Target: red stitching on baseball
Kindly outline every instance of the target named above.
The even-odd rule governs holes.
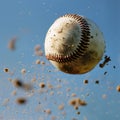
[[[75,60],[77,58],[79,57],[77,56],[82,56],[84,55],[86,50],[88,47],[90,40],[90,29],[88,24],[86,20],[82,17],[78,15],[74,14],[67,14],[61,17],[68,17],[72,18],[71,17],[75,19],[79,24],[81,27],[82,33],[81,31],[82,36],[81,34],[81,39],[79,43],[79,44],[74,52],[69,55],[65,56],[56,54],[50,54],[46,55],[46,58],[49,60],[55,61],[60,63],[71,62]]]

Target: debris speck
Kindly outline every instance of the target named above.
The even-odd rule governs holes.
[[[40,88],[44,88],[45,87],[45,83],[43,82],[42,81],[39,85]]]
[[[77,96],[74,92],[73,94],[72,92],[71,97],[76,97]]]
[[[116,67],[117,66],[113,66],[114,70]]]
[[[43,61],[41,61],[41,64],[44,65],[46,63]]]
[[[51,116],[51,120],[57,120],[57,117],[55,116]]]
[[[117,91],[120,92],[120,86],[119,84],[116,88]]]
[[[4,72],[8,73],[9,71],[9,69],[8,68],[4,68]]]
[[[106,93],[105,95],[104,93],[102,96],[103,99],[106,99],[107,97]]]
[[[38,60],[40,59],[36,60],[36,64],[40,64],[40,60]]]
[[[77,113],[79,116],[80,112],[80,111],[78,111]]]
[[[11,99],[8,98],[4,99],[4,100],[2,104],[4,106],[6,106],[10,100]]]
[[[26,103],[27,102],[26,98],[22,97],[21,98],[17,98],[16,101],[16,103],[21,105]]]
[[[88,80],[84,80],[84,82],[83,80],[84,84],[88,84]]]
[[[32,85],[28,83],[24,83],[19,79],[14,79],[13,81],[13,85],[18,88],[21,88],[25,90],[31,90],[32,89]]]
[[[107,54],[104,58],[103,64],[102,62],[101,64],[100,62],[99,67],[103,68],[109,61],[111,61],[110,57],[107,56]]]
[[[51,115],[51,110],[50,109],[47,109],[43,111],[49,115],[50,113]]]
[[[105,71],[104,74],[105,76],[107,73],[107,71]]]
[[[23,82],[22,81],[18,79],[14,79],[13,81],[13,85],[16,87],[23,87]]]
[[[17,37],[13,37],[9,42],[8,44],[8,48],[11,50],[15,50],[16,46],[15,48],[15,42],[16,44]]]
[[[21,71],[22,74],[25,74],[26,73],[26,69],[24,67]]]
[[[58,106],[59,111],[60,110],[63,110],[64,108],[64,104],[62,104]]]
[[[95,83],[98,84],[99,84],[99,80],[96,80]]]
[[[80,107],[78,106],[86,106],[87,104],[87,103],[79,98],[75,98],[69,101],[70,106],[71,104],[76,110]]]
[[[39,51],[41,47],[38,43],[34,48],[35,51]]]
[[[15,96],[17,93],[15,89],[11,94],[13,96]]]

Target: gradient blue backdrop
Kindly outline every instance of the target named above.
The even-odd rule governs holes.
[[[104,1],[96,0],[32,0],[0,0],[0,120],[52,120],[52,116],[56,116],[56,120],[73,120],[74,117],[77,120],[120,120],[120,93],[116,91],[116,86],[120,84],[120,43],[120,13],[119,15],[120,7],[120,0],[102,0]],[[56,70],[45,58],[44,55],[42,57],[34,55],[34,49],[35,45],[40,44],[44,53],[44,41],[46,33],[51,24],[60,16],[68,13],[73,13],[82,15],[87,17],[95,22],[100,28],[104,35],[106,43],[106,52],[105,54],[111,57],[111,61],[102,69],[97,65],[95,69],[88,73],[83,75],[72,75],[66,74]],[[36,81],[33,85],[34,89],[34,94],[30,91],[26,91],[15,88],[8,78],[14,79],[15,78],[19,78],[26,82],[30,82],[35,76]],[[80,107],[78,111],[82,112],[80,115],[76,114],[77,111],[71,106],[69,105],[69,101],[72,93],[76,93],[77,96],[86,101],[88,105],[84,107]],[[54,86],[53,90],[46,88],[41,94],[40,91],[39,84],[42,80],[46,83],[50,83]],[[16,47],[16,51],[10,51],[7,47],[8,42],[14,37],[17,37]],[[28,100],[27,104],[21,106],[16,104],[15,100],[20,96],[25,96]],[[38,58],[39,59],[45,62],[45,65],[36,65],[35,62]],[[4,68],[9,68],[10,72],[14,72],[13,76],[12,74],[3,72]],[[52,112],[49,116],[43,111],[49,108]],[[60,111],[58,108],[59,105],[64,103],[64,110]],[[89,84],[84,86],[83,81],[84,79],[89,79]],[[27,71],[25,75],[21,74],[21,68],[25,68]],[[11,93],[15,90],[17,91],[17,95],[12,97]],[[100,84],[95,84],[95,80],[99,80]],[[6,99],[10,99],[8,102],[4,103]],[[54,96],[49,94],[54,91]],[[102,97],[103,95],[107,97],[104,100]],[[106,75],[104,75],[104,71],[108,71]],[[117,66],[114,70],[113,66]],[[46,89],[49,92],[45,92]],[[66,115],[62,114],[66,113]]]

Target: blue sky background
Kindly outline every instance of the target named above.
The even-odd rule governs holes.
[[[33,0],[1,0],[0,3],[0,56],[0,120],[52,120],[52,116],[56,116],[56,120],[73,120],[74,117],[77,120],[119,120],[120,118],[120,93],[116,89],[117,85],[120,85],[120,43],[120,22],[120,13],[119,15],[120,7],[120,0],[106,0],[102,1],[98,0]],[[106,43],[106,51],[105,55],[111,56],[111,61],[102,69],[97,65],[93,70],[86,74],[80,75],[72,75],[66,74],[57,70],[49,63],[44,56],[36,56],[34,53],[34,47],[39,43],[44,54],[44,41],[46,33],[52,23],[60,16],[67,13],[73,13],[82,15],[87,17],[95,22],[100,28],[104,35]],[[31,91],[25,91],[14,87],[12,83],[7,79],[9,78],[13,79],[18,78],[22,79],[22,81],[30,83],[33,78],[36,78],[36,82],[32,83],[34,91],[34,93]],[[86,101],[88,105],[81,107],[76,111],[73,107],[69,105],[69,101],[72,97],[71,96],[72,93],[74,93],[80,98]],[[9,41],[15,37],[17,37],[16,46],[16,51],[10,51],[7,47]],[[18,97],[27,97],[27,103],[24,105],[19,105],[15,102]],[[43,81],[46,85],[49,83],[53,85],[53,89],[48,89],[47,87],[41,92],[39,85]],[[36,65],[35,62],[38,59],[45,62],[45,65]],[[43,111],[49,108],[52,112],[49,116]],[[27,71],[25,75],[21,75],[21,71],[24,67]],[[64,103],[64,110],[59,110],[58,106]],[[83,80],[89,79],[89,83],[87,85],[83,84]],[[4,68],[9,68],[10,72],[10,73],[4,73]],[[10,94],[14,91],[18,93],[14,96]],[[95,80],[99,80],[100,84],[95,84]],[[106,75],[104,75],[104,71],[108,71]],[[5,104],[6,99],[10,100]],[[104,100],[102,96],[107,96]],[[76,114],[80,110],[80,115]],[[114,70],[113,66],[117,66]],[[54,92],[54,96],[50,94]],[[9,74],[14,73],[13,75]],[[67,113],[64,115],[62,114]]]

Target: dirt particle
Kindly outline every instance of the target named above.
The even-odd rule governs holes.
[[[38,60],[40,59],[36,60],[36,64],[40,64],[40,60]]]
[[[26,73],[26,69],[24,67],[21,71],[22,74],[25,74]]]
[[[96,80],[95,83],[98,84],[99,84],[99,80]]]
[[[4,100],[2,104],[4,106],[6,106],[10,100],[11,99],[8,98],[4,99]]]
[[[76,97],[77,96],[74,92],[73,94],[72,92],[71,97]]]
[[[55,116],[51,116],[51,120],[57,120],[57,117]]]
[[[40,88],[45,88],[45,83],[43,82],[42,81],[39,85]]]
[[[26,98],[22,97],[21,98],[17,98],[16,101],[16,103],[21,105],[26,103],[27,102]]]
[[[8,44],[8,48],[11,50],[15,50],[16,46],[15,48],[15,42],[16,44],[17,37],[13,37],[9,42]]]
[[[83,80],[84,84],[88,84],[88,80],[84,80],[84,82]]]
[[[114,70],[116,67],[117,66],[113,66]]]
[[[101,64],[100,62],[99,67],[103,68],[109,61],[111,61],[110,57],[107,56],[107,54],[104,58],[103,64],[102,62]]]
[[[41,50],[41,46],[39,44],[34,47],[34,51],[36,56],[43,56],[43,51]]]
[[[9,69],[8,68],[4,68],[4,72],[9,72]]]
[[[116,88],[117,91],[120,92],[120,86],[119,84]]]
[[[78,106],[86,106],[87,104],[87,103],[79,98],[75,98],[69,101],[70,106],[71,104],[76,110],[80,107]]]
[[[35,55],[39,56],[43,56],[43,51],[41,50],[38,51],[37,52],[36,50]]]
[[[38,43],[34,48],[35,51],[39,51],[41,48],[41,47]]]
[[[51,114],[51,110],[49,109],[47,109],[43,111],[46,112],[44,113]]]
[[[60,110],[63,110],[64,108],[64,104],[62,104],[58,106],[59,111]]]
[[[29,83],[24,83],[23,85],[23,89],[27,91],[30,90],[32,90],[32,85]]]
[[[80,115],[80,111],[78,111],[77,114]]]
[[[79,102],[80,107],[81,106],[86,106],[87,104],[85,101],[81,100]]]
[[[21,80],[17,79],[13,80],[13,85],[16,87],[23,87],[23,82]]]
[[[25,90],[31,90],[32,89],[32,85],[28,83],[24,83],[20,80],[18,79],[14,79],[13,81],[13,85],[18,88],[21,88]]]
[[[74,99],[69,102],[69,104],[73,106],[77,105],[76,104],[76,100]]]
[[[17,92],[15,89],[14,91],[12,91],[11,95],[14,96],[18,93]]]
[[[105,76],[107,73],[107,71],[105,71],[104,74]]]
[[[46,63],[43,61],[41,61],[41,64],[44,65]]]
[[[50,96],[54,95],[54,91],[51,91],[50,94]]]
[[[48,83],[47,86],[49,89],[53,89],[54,88],[52,84]]]

